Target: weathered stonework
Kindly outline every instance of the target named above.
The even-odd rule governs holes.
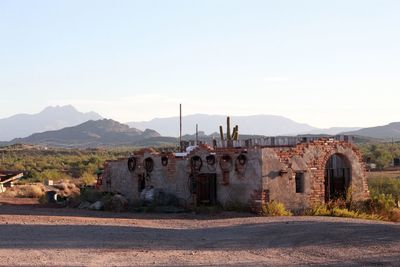
[[[360,152],[351,144],[343,141],[322,139],[286,147],[219,148],[213,149],[207,146],[200,146],[183,157],[178,158],[173,154],[159,154],[146,151],[134,155],[135,167],[132,171],[128,169],[128,159],[105,162],[105,169],[100,186],[102,190],[120,193],[127,197],[131,205],[140,201],[140,186],[151,187],[161,190],[167,194],[174,194],[182,206],[190,206],[204,204],[219,204],[226,207],[232,205],[247,206],[255,212],[259,212],[263,203],[270,201],[281,201],[288,209],[304,209],[315,203],[324,203],[330,195],[337,193],[339,187],[351,188],[353,200],[363,200],[369,197],[365,171]],[[150,159],[153,163],[151,172],[146,170],[146,159]],[[328,163],[333,157],[337,159],[332,167]],[[145,179],[144,184],[140,184],[140,179]]]

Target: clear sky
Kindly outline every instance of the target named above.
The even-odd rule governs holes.
[[[19,113],[35,113],[49,105],[72,104],[82,111],[94,110],[104,116],[124,122],[178,115],[178,103],[183,102],[185,114],[199,113],[241,115],[256,114],[277,114],[318,127],[347,126],[374,126],[400,120],[400,0],[322,0],[262,1],[209,0],[154,1],[48,0],[0,0],[0,118]]]

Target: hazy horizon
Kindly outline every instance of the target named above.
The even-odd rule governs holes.
[[[235,114],[201,113],[192,113],[190,114],[183,114],[182,113],[183,117],[202,116],[211,116],[209,117],[218,116],[228,116],[232,118],[237,117],[246,117],[267,116],[273,116],[280,117],[291,120],[291,118],[279,115],[273,114],[259,114],[239,115]],[[172,115],[170,116],[166,116],[154,117],[147,120],[127,121],[119,121],[112,117],[108,117],[104,116],[100,113],[94,110],[90,110],[83,113],[91,113],[93,112],[100,116],[104,119],[108,119],[115,120],[119,122],[124,124],[131,123],[138,123],[149,122],[154,120],[174,118],[179,118],[179,114]],[[37,112],[29,113],[23,112],[14,114],[10,116],[4,117],[0,117],[0,120],[4,119],[8,119],[20,115],[36,115],[44,111],[49,108],[61,108],[70,107],[74,108],[77,112],[82,112],[81,110],[72,105],[51,105],[41,109]],[[310,126],[315,126],[305,122],[301,122],[293,120],[294,122],[301,124],[306,124]],[[361,126],[352,126],[351,128],[364,128]],[[339,126],[339,127],[334,126],[332,127],[325,127],[328,128],[344,128]]]
[[[82,112],[94,111],[105,117],[124,122],[149,120],[153,118],[171,117],[178,115],[179,103],[183,104],[184,114],[226,114],[240,116],[262,114],[283,116],[300,123],[306,123],[318,128],[343,127],[365,127],[381,125],[400,120],[397,104],[400,94],[400,36],[398,32],[400,25],[400,1],[310,1],[200,1],[196,2],[178,1],[18,1],[2,0],[0,4],[0,32],[2,39],[0,46],[0,87],[4,95],[0,100],[0,119],[19,113],[37,113],[47,106],[71,104]]]

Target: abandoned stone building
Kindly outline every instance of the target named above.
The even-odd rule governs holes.
[[[99,182],[101,190],[123,194],[131,204],[140,202],[141,192],[147,188],[153,188],[164,194],[175,196],[182,206],[208,205],[221,205],[225,207],[232,205],[238,205],[247,206],[256,212],[260,210],[262,204],[271,201],[280,201],[288,208],[294,210],[304,209],[315,203],[324,203],[336,198],[345,197],[346,193],[350,191],[353,200],[363,200],[369,197],[365,170],[361,155],[357,148],[346,140],[321,138],[313,140],[298,140],[281,144],[275,140],[271,143],[254,142],[226,147],[211,147],[207,145],[192,147],[185,153],[154,153],[148,150],[143,150],[133,155],[129,158],[106,162],[103,175]]]

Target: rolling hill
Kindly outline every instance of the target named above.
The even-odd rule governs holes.
[[[84,147],[86,148],[91,147],[114,146],[131,145],[138,146],[150,144],[155,144],[172,143],[176,142],[176,138],[161,137],[160,134],[153,130],[147,129],[144,131],[139,130],[113,120],[104,119],[95,121],[91,120],[77,126],[64,128],[65,129],[34,134],[28,137],[15,139],[7,143],[7,145],[20,143],[25,144],[43,145],[55,147],[69,147],[73,148]]]
[[[351,135],[355,135],[373,138],[379,139],[392,140],[400,140],[400,122],[394,122],[387,125],[374,127],[365,128],[355,131],[345,132],[342,134]]]

